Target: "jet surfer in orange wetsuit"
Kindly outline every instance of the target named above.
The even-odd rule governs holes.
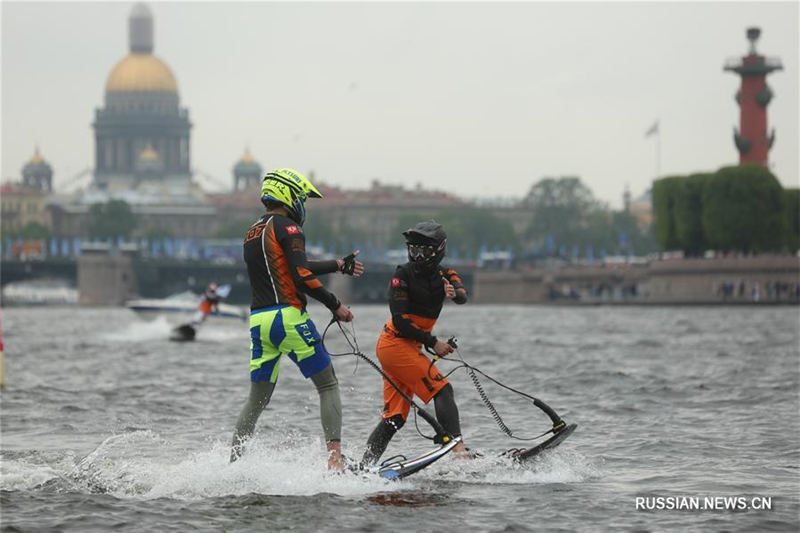
[[[433,222],[421,222],[403,233],[407,245],[409,261],[405,264],[398,266],[390,283],[389,294],[391,317],[384,327],[378,341],[376,352],[383,370],[398,387],[409,397],[417,396],[426,404],[433,398],[437,420],[446,432],[455,437],[461,435],[458,409],[455,403],[453,389],[447,380],[420,350],[423,345],[442,357],[454,351],[452,346],[431,334],[446,298],[463,305],[467,300],[467,293],[457,272],[439,265],[446,250],[446,233],[440,224]],[[384,409],[381,420],[370,435],[361,465],[374,464],[383,453],[394,435],[404,424],[411,405],[384,379]],[[461,441],[453,450],[466,456],[467,449]],[[437,435],[437,442],[442,442],[443,435]]]

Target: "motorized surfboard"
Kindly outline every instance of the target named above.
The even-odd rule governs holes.
[[[525,449],[513,449],[506,452],[503,455],[511,457],[515,460],[521,462],[527,461],[539,455],[543,452],[552,449],[556,447],[574,432],[578,424],[571,423],[548,439],[533,447]]]
[[[451,451],[457,444],[461,442],[462,438],[458,436],[438,448],[412,459],[407,459],[403,456],[396,456],[388,459],[374,466],[367,468],[367,471],[376,473],[381,477],[387,479],[398,479],[406,477],[415,473],[429,466]]]
[[[189,324],[184,324],[173,329],[170,334],[170,341],[181,342],[193,341],[196,336],[196,329],[193,325]]]

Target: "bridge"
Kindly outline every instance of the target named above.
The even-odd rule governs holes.
[[[63,280],[73,285],[77,285],[77,262],[75,259],[63,258],[54,258],[43,260],[29,260],[25,261],[17,260],[2,260],[0,267],[0,285],[5,286],[7,283],[40,279],[56,279]]]
[[[78,258],[51,258],[36,260],[25,260],[7,259],[2,261],[0,283],[4,285],[13,282],[57,279],[79,289],[83,293],[91,292],[93,296],[89,302],[82,296],[82,302],[100,305],[121,304],[124,300],[137,297],[148,298],[161,298],[184,291],[202,292],[209,283],[231,284],[231,292],[227,299],[230,303],[245,304],[250,302],[251,294],[248,276],[244,263],[225,264],[208,261],[143,258],[131,255],[128,261],[116,261],[120,256],[105,250],[100,253],[84,253]],[[395,267],[387,264],[368,264],[365,273],[357,279],[337,274],[321,276],[322,282],[344,301],[358,303],[385,302],[388,284]],[[473,273],[469,270],[460,272],[468,289],[472,285]],[[118,278],[124,280],[125,288],[116,287]],[[95,286],[107,284],[109,289]]]

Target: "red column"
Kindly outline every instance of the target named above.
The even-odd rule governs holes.
[[[740,163],[751,162],[766,165],[768,160],[769,142],[767,131],[767,114],[766,105],[760,105],[756,96],[761,92],[767,90],[766,75],[750,75],[741,77],[741,87],[739,96],[740,114],[740,133],[741,137],[751,142],[749,150],[740,154]],[[745,66],[756,66],[763,64],[764,58],[760,56],[748,56],[742,59]]]

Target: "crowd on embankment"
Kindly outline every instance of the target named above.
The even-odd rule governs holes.
[[[756,303],[763,304],[800,303],[800,258],[796,256],[776,256],[733,257],[656,260],[644,264],[572,266],[554,269],[532,268],[509,271],[475,271],[473,283],[476,302],[484,303],[620,304],[683,304],[690,305]]]
[[[787,302],[800,300],[800,283],[794,283],[779,281],[768,281],[762,285],[757,281],[754,282],[746,280],[741,279],[734,281],[725,281],[720,283],[717,288],[717,294],[724,302],[747,301],[758,302],[762,301],[771,302]]]

